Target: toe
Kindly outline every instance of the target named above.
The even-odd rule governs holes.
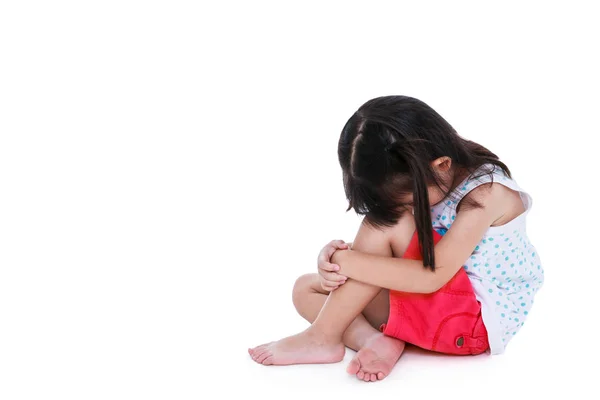
[[[254,358],[259,354],[260,350],[264,348],[265,346],[266,345],[261,345],[253,348],[249,348],[248,351],[250,355]]]
[[[266,352],[267,352],[268,348],[266,345],[261,345],[249,350],[249,353],[254,361],[259,362],[261,362],[257,360]]]
[[[254,358],[257,359],[259,358],[264,354],[269,351],[269,348],[265,346],[261,346],[257,348],[256,349],[254,352]]]
[[[347,371],[348,373],[354,375],[356,375],[360,369],[360,361],[356,358],[355,358],[348,364]]]
[[[368,382],[370,381],[370,375],[369,373],[365,373],[363,379],[363,381]]]
[[[273,363],[273,356],[271,355],[267,357],[262,361],[263,366],[264,365],[272,365]]]
[[[380,380],[384,379],[385,378],[385,374],[383,372],[379,372],[377,375],[377,379]]]
[[[256,362],[261,363],[263,363],[263,361],[272,355],[270,351],[266,351],[262,353],[256,358]]]
[[[359,380],[363,380],[365,374],[363,374],[365,373],[361,370],[360,369],[356,375]]]
[[[255,348],[253,349],[249,349],[249,351],[248,351],[252,359],[255,360],[256,358],[256,350]]]
[[[373,382],[377,380],[376,374],[370,374],[370,381]]]

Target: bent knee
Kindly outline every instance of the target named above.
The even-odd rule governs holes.
[[[416,232],[416,224],[413,214],[405,213],[395,226],[389,228],[388,234],[390,235],[390,242],[392,249],[393,257],[402,257],[404,254],[413,236]]]
[[[314,273],[306,274],[301,276],[296,280],[294,285],[292,294],[293,302],[296,307],[312,290],[314,283],[318,281],[318,274]]]

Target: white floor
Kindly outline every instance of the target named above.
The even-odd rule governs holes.
[[[316,396],[357,399],[367,397],[391,396],[395,398],[448,399],[480,398],[491,399],[528,399],[557,394],[562,398],[569,396],[576,398],[596,398],[586,392],[596,385],[592,382],[593,366],[585,367],[584,363],[598,358],[596,350],[578,348],[579,339],[583,337],[571,331],[568,325],[558,324],[550,318],[551,298],[548,292],[539,295],[538,307],[518,336],[513,339],[505,354],[497,356],[456,357],[435,354],[412,347],[407,349],[390,376],[381,382],[365,383],[345,373],[345,366],[355,353],[347,348],[345,360],[339,364],[278,367],[267,367],[255,364],[245,352],[247,346],[256,344],[292,333],[306,326],[302,321],[285,316],[270,317],[266,314],[259,315],[255,324],[239,327],[237,334],[223,333],[223,338],[231,339],[232,343],[223,349],[211,348],[210,353],[219,360],[222,369],[229,369],[233,376],[217,378],[211,385],[217,390],[238,392],[240,387],[245,391],[260,393],[260,398],[303,398]],[[290,313],[293,309],[290,302],[287,308]],[[232,325],[225,328],[236,330]],[[265,305],[266,309],[277,307]],[[242,319],[247,322],[252,318]]]

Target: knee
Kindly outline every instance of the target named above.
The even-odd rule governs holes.
[[[301,305],[303,301],[311,291],[312,284],[315,280],[316,274],[306,274],[301,276],[296,280],[293,288],[292,297],[294,306],[298,309]]]

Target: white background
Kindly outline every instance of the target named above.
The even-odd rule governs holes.
[[[4,1],[0,4],[0,399],[178,399],[223,398],[233,394],[264,398],[528,398],[551,394],[593,398],[598,357],[598,264],[596,240],[597,206],[598,70],[598,25],[592,2],[444,2],[305,2],[58,1],[54,2]],[[316,255],[332,239],[352,240],[361,220],[346,208],[336,150],[340,129],[356,109],[370,98],[390,94],[410,95],[423,100],[445,117],[463,136],[487,146],[503,159],[535,201],[527,228],[546,268],[546,281],[527,323],[502,356],[456,358],[409,351],[386,380],[371,385],[360,382],[343,371],[353,352],[348,350],[344,363],[322,366],[265,367],[252,363],[246,348],[301,331],[307,325],[292,308],[291,291],[296,276],[316,270]]]

